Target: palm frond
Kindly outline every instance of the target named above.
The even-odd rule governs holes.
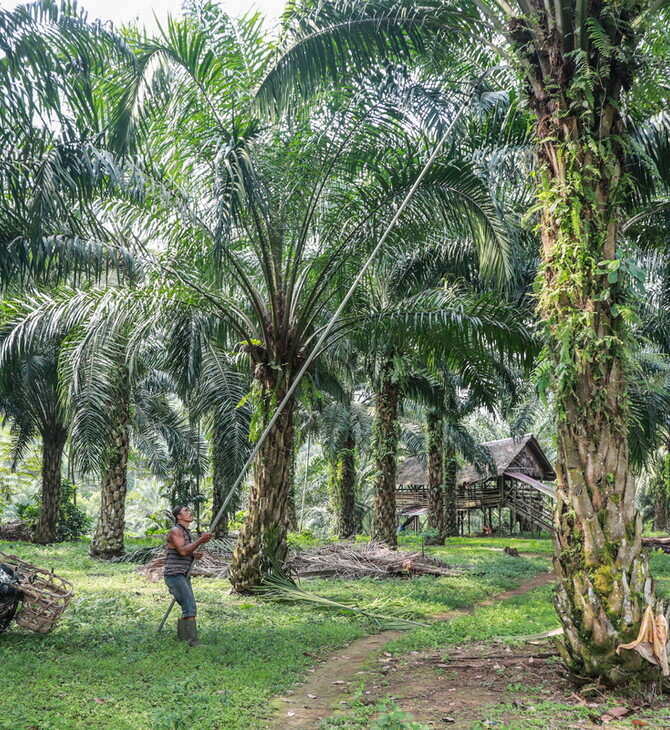
[[[378,610],[384,606],[384,601],[377,601],[369,606],[364,607],[342,603],[308,592],[299,587],[293,580],[285,575],[275,573],[266,577],[264,583],[257,589],[256,594],[270,601],[308,604],[313,608],[319,608],[330,611],[335,611],[342,615],[363,618],[373,623],[380,630],[406,630],[425,625],[412,620],[380,614]]]

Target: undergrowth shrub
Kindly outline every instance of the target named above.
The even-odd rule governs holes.
[[[86,513],[75,505],[76,485],[68,480],[63,480],[61,487],[61,499],[59,511],[59,519],[57,529],[57,542],[76,542],[90,533],[92,520]],[[32,530],[40,516],[40,506],[28,503],[17,505],[17,514],[20,519],[28,524]]]

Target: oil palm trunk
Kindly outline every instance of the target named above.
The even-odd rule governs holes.
[[[61,496],[61,466],[67,435],[65,428],[58,424],[54,424],[43,437],[43,446],[41,472],[42,480],[40,514],[32,536],[32,541],[39,544],[49,544],[57,541],[57,534]]]
[[[129,392],[127,387],[119,389],[116,407],[115,424],[105,470],[101,484],[101,500],[99,517],[90,547],[90,554],[95,558],[109,559],[122,555],[124,551],[124,535],[127,486],[127,468],[130,444],[130,419]],[[123,375],[123,380],[127,386],[127,375]]]
[[[599,677],[612,686],[644,677],[645,670],[656,671],[633,650],[615,654],[617,645],[636,637],[645,606],[654,602],[652,581],[641,545],[641,521],[635,507],[635,480],[629,465],[627,367],[630,357],[630,341],[624,317],[629,281],[617,246],[619,206],[627,181],[620,98],[635,66],[632,18],[640,9],[640,3],[591,3],[565,4],[565,17],[547,17],[543,11],[534,18],[520,21],[512,36],[521,56],[530,32],[535,48],[529,75],[532,91],[529,104],[536,114],[539,143],[541,226],[544,264],[540,276],[540,310],[547,329],[550,355],[553,359],[558,410],[557,506],[555,516],[555,569],[559,580],[555,601],[565,634],[560,650],[568,666],[579,675]],[[557,21],[574,23],[575,37],[583,46],[571,54],[566,52],[566,38],[554,32]]]
[[[248,503],[248,515],[240,532],[230,568],[230,580],[234,591],[243,594],[249,593],[262,582],[263,575],[282,566],[287,554],[287,517],[290,482],[290,472],[294,438],[294,401],[290,400],[277,419],[255,459],[253,480]],[[260,390],[260,404],[264,417],[263,422],[268,423],[276,405],[283,399],[287,389],[286,385],[276,387],[276,371],[269,365],[259,365],[257,369],[257,386]]]
[[[217,466],[216,461],[212,460],[212,470],[213,492],[212,513],[213,517],[219,514],[221,508],[228,493],[229,484],[223,479]],[[212,532],[215,539],[222,539],[228,537],[229,527],[229,521],[236,508],[231,502]]]
[[[458,488],[457,481],[458,467],[455,450],[453,445],[448,439],[444,448],[444,479],[445,483],[444,490],[444,521],[446,537],[454,537],[458,536],[458,521],[457,502]]]
[[[655,530],[667,532],[670,522],[670,516],[668,513],[668,502],[670,498],[670,445],[666,443],[666,453],[663,455],[661,464],[654,481],[652,490],[653,500],[653,522]]]
[[[286,516],[287,522],[287,529],[291,531],[297,531],[298,527],[298,520],[296,504],[295,483],[296,461],[296,451],[295,444],[291,443],[291,457],[289,466],[288,479],[289,483],[288,492],[287,512]],[[295,426],[291,431],[291,436],[295,438]]]
[[[339,538],[344,539],[353,537],[357,533],[356,516],[356,499],[355,488],[356,474],[355,451],[355,441],[352,435],[349,435],[338,452],[332,463],[332,474],[331,478],[333,503],[336,523],[336,531]]]
[[[668,528],[668,498],[667,493],[659,493],[656,497],[655,502],[653,522],[655,531],[667,532]]]
[[[231,484],[228,472],[221,461],[221,455],[217,449],[212,446],[210,453],[213,489],[212,519],[218,515],[229,493]],[[221,539],[228,537],[230,519],[239,508],[239,499],[237,495],[233,495],[220,519],[212,531],[214,538]],[[217,440],[219,432],[226,427],[215,419],[213,441]]]
[[[398,375],[395,370],[393,359],[389,358],[383,365],[380,384],[375,400],[375,411],[373,427],[373,450],[376,468],[376,473],[374,486],[373,539],[391,547],[397,546],[396,518],[396,470],[398,446],[400,435],[400,426],[398,420],[398,413],[401,390]]]
[[[427,526],[430,533],[426,540],[427,545],[443,545],[446,536],[445,513],[445,491],[443,453],[444,427],[444,421],[435,410],[430,410],[427,416],[426,429],[427,441],[428,479],[428,503]]]

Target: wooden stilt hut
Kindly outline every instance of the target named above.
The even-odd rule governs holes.
[[[510,533],[518,527],[523,531],[539,530],[552,531],[553,525],[552,515],[556,489],[546,483],[555,480],[556,476],[552,466],[534,436],[528,433],[521,437],[483,443],[490,456],[490,464],[473,464],[461,469],[457,478],[459,492],[457,500],[458,518],[461,534],[465,533],[472,511],[480,511],[482,524],[489,530],[493,529],[493,518],[496,513],[499,527],[503,525],[503,509],[508,510]],[[423,459],[411,457],[403,462],[398,471],[396,493],[397,523],[405,529],[421,530],[428,510],[427,468]]]

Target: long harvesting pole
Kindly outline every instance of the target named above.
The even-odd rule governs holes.
[[[465,103],[456,114],[438,142],[422,170],[384,231],[381,237],[325,328],[278,406],[273,416],[260,436],[210,526],[210,531],[213,531],[225,512],[228,505],[244,479],[257,454],[283,410],[292,397],[302,378],[315,358],[321,351],[322,346],[365,275],[385,243],[388,237],[437,157],[454,127],[470,104],[483,80],[498,67],[493,67],[484,72],[477,80]],[[158,631],[162,630],[175,603],[173,598],[159,626]],[[190,575],[196,561],[193,561],[187,574]]]

